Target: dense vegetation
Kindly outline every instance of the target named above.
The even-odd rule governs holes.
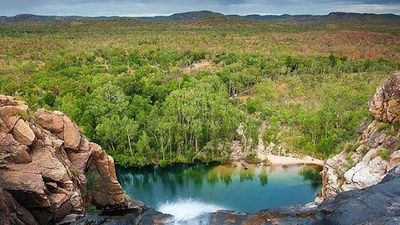
[[[340,24],[301,25],[290,22],[265,22],[218,18],[187,22],[145,22],[136,20],[92,21],[64,23],[26,24],[0,24],[0,93],[16,96],[27,101],[33,108],[42,107],[63,111],[74,119],[89,138],[100,144],[122,165],[144,165],[154,163],[190,162],[196,159],[207,161],[213,160],[222,161],[229,159],[232,141],[241,139],[236,130],[242,124],[246,137],[254,139],[251,145],[256,146],[261,125],[263,121],[268,125],[262,137],[263,141],[283,145],[288,152],[311,155],[323,158],[335,153],[354,133],[355,128],[368,116],[367,102],[383,79],[400,68],[400,40],[398,26],[392,26],[389,33],[379,32],[380,23],[362,29]]]

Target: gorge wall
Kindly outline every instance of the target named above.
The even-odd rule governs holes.
[[[66,223],[85,213],[88,208],[95,208],[104,214],[133,213],[139,213],[147,209],[139,202],[126,199],[116,176],[113,158],[106,154],[99,145],[88,141],[78,128],[67,116],[60,112],[52,112],[44,109],[40,109],[34,113],[30,112],[28,107],[25,103],[8,96],[0,96],[0,224],[4,225],[11,224],[21,225],[26,224],[34,225],[39,224],[54,224],[62,220]]]
[[[369,104],[369,109],[372,118],[366,121],[358,130],[358,138],[355,142],[347,144],[342,152],[330,159],[326,161],[323,171],[323,180],[322,197],[331,196],[335,195],[343,191],[346,191],[365,188],[378,183],[385,177],[386,173],[396,166],[400,164],[400,74],[397,74],[386,81],[376,92]]]

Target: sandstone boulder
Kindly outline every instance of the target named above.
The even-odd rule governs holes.
[[[93,195],[93,200],[96,204],[104,206],[111,204],[116,204],[124,200],[124,194],[116,177],[116,175],[113,158],[109,156],[102,151],[98,156],[94,155],[94,162],[91,166],[91,170],[96,178],[98,188],[95,188],[98,190],[94,196]],[[110,195],[111,192],[114,195]]]
[[[63,138],[64,124],[63,118],[64,114],[60,112],[51,112],[47,110],[43,109],[40,109],[34,113],[35,122],[51,132],[61,138]]]
[[[376,93],[373,98],[370,102],[370,107],[369,109],[371,113],[377,120],[387,122],[400,121],[400,74],[398,74],[387,80],[383,86],[378,88]]]
[[[19,119],[14,126],[12,130],[12,133],[16,141],[18,141],[20,144],[28,146],[32,144],[32,143],[35,139],[35,135],[32,130],[29,126],[24,120],[20,119]]]
[[[27,163],[31,162],[31,158],[28,152],[28,150],[29,150],[27,146],[21,144],[15,140],[12,134],[3,132],[0,129],[0,165],[11,162],[14,163]]]
[[[37,221],[35,219],[30,212],[20,205],[14,198],[11,194],[4,190],[5,189],[0,188],[0,224],[5,225],[9,225],[13,224],[18,225],[23,225],[27,224],[32,225],[38,225]]]
[[[79,130],[76,124],[73,123],[68,117],[64,115],[63,118],[63,133],[64,147],[69,149],[78,150],[78,148],[80,144],[81,139],[81,135]]]
[[[17,101],[11,97],[7,96],[4,96],[0,95],[0,117],[2,121],[2,123],[9,129],[4,129],[4,126],[0,126],[2,130],[6,130],[8,132],[12,130],[17,122],[21,116],[23,117],[27,115],[28,113],[28,106],[23,103],[24,102]]]

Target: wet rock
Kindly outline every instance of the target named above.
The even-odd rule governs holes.
[[[105,224],[103,223],[107,220],[105,216],[89,215],[81,219],[80,219],[72,224],[77,225],[96,225]]]
[[[245,213],[241,213],[232,211],[218,211],[214,213],[213,213],[211,218],[210,220],[210,224],[213,225],[225,224],[230,225],[242,224],[249,216],[249,215]]]
[[[166,224],[166,222],[173,218],[172,217],[171,215],[161,213],[151,208],[150,208],[146,210],[136,218],[137,225],[161,225]]]
[[[72,225],[161,225],[168,224],[169,219],[171,219],[171,215],[163,214],[151,208],[147,208],[145,211],[139,214],[135,213],[129,212],[122,216],[112,216],[90,215],[86,216],[82,218],[71,224]]]
[[[81,217],[83,217],[83,215],[77,214],[71,214],[67,215],[60,221],[55,224],[58,225],[67,225],[71,224],[75,222]]]

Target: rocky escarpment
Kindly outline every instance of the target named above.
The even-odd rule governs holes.
[[[327,161],[324,167],[323,174],[323,180],[322,197],[335,195],[339,192],[365,188],[380,182],[389,170],[400,164],[400,74],[397,74],[386,81],[383,86],[379,87],[369,105],[369,110],[373,118],[360,127],[359,132],[359,136],[356,142],[347,144],[342,152]]]
[[[87,207],[96,208],[104,214],[132,213],[137,215],[148,209],[139,202],[125,199],[123,191],[116,177],[113,158],[106,154],[99,145],[88,141],[78,128],[67,116],[60,112],[53,112],[41,109],[32,114],[25,103],[8,96],[0,96],[0,225],[15,224],[21,225],[26,224],[34,225],[39,224],[53,224],[65,220],[59,224],[69,223],[86,212]]]

